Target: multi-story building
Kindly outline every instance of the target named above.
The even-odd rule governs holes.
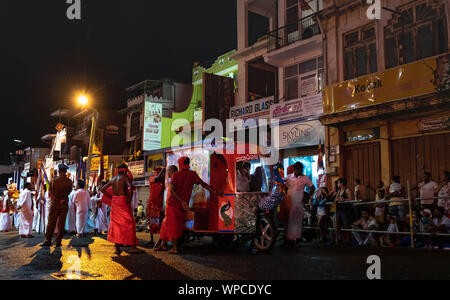
[[[406,188],[408,180],[412,187],[420,181],[425,171],[431,172],[434,180],[441,180],[443,170],[450,170],[450,129],[449,125],[450,105],[448,94],[448,58],[450,41],[449,37],[450,3],[445,0],[382,0],[379,8],[381,12],[379,20],[366,2],[357,0],[328,0],[323,3],[323,10],[320,15],[321,25],[325,39],[323,50],[326,87],[324,93],[324,115],[319,119],[326,128],[326,145],[328,161],[328,171],[334,181],[338,176],[346,177],[352,186],[355,179],[360,179],[367,188],[367,197],[374,200],[376,184],[381,180],[388,186],[393,175],[400,175],[402,183]]]
[[[238,50],[232,57],[238,61],[239,70],[238,81],[239,90],[235,105],[230,114],[231,118],[248,120],[255,119],[280,119],[279,149],[281,158],[286,166],[300,160],[305,164],[307,173],[314,181],[319,179],[318,162],[318,146],[325,141],[324,128],[318,120],[322,110],[322,90],[325,84],[324,52],[325,38],[321,28],[320,17],[325,1],[319,0],[304,1],[300,0],[239,0],[237,9],[238,33]],[[255,29],[259,26],[260,30]]]

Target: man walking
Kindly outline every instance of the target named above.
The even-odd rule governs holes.
[[[76,187],[76,191],[73,198],[73,202],[76,208],[76,222],[77,238],[83,237],[87,219],[90,202],[90,197],[89,192],[85,190],[85,182],[82,180],[78,180]]]
[[[20,194],[18,202],[19,216],[19,234],[21,238],[33,238],[32,234],[33,212],[32,187],[31,183],[26,183],[23,190]]]
[[[52,180],[50,184],[49,191],[49,197],[51,200],[49,216],[47,228],[46,232],[45,241],[41,246],[51,246],[52,237],[54,233],[57,222],[58,224],[58,232],[56,240],[56,246],[61,248],[61,244],[64,231],[65,220],[67,215],[68,209],[68,197],[72,190],[72,182],[66,175],[68,167],[61,163],[58,167],[59,176]]]

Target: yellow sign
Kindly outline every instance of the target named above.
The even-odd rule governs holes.
[[[163,155],[162,153],[160,154],[151,155],[147,156],[147,172],[149,172],[149,173],[154,171],[158,168],[160,168],[164,167],[163,164]]]
[[[95,155],[99,155],[102,153],[103,147],[104,130],[102,129],[97,129],[95,135],[95,141],[93,147],[93,154]]]
[[[387,70],[383,72],[372,74],[332,86],[326,87],[324,93],[324,113],[327,114],[368,106],[381,103],[435,92],[440,85],[439,73],[444,69],[443,65],[448,64],[448,58],[446,54],[445,56],[433,57]]]
[[[91,172],[99,171],[101,159],[101,157],[93,157],[91,161]],[[108,164],[109,166],[108,156],[104,156],[103,158],[104,164],[104,170],[105,172],[108,171]]]

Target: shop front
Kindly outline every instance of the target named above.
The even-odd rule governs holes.
[[[319,180],[322,176],[325,170],[321,167],[320,160],[319,145],[323,145],[325,138],[325,130],[318,119],[322,112],[322,93],[319,94],[274,105],[271,110],[271,118],[279,120],[279,146],[280,156],[285,169],[285,173],[287,173],[287,168],[297,162],[301,162],[305,166],[304,173],[319,187]]]
[[[424,172],[431,172],[434,181],[441,181],[443,171],[450,169],[450,129],[449,125],[450,101],[448,95],[448,85],[444,81],[448,72],[448,54],[415,62],[325,88],[324,95],[324,115],[319,119],[326,128],[326,152],[328,156],[328,171],[333,181],[340,177],[346,177],[352,189],[356,178],[366,187],[366,199],[372,201],[375,197],[375,187],[381,179],[387,187],[393,175],[400,175],[402,185],[406,188],[408,181],[412,187],[420,182]]]

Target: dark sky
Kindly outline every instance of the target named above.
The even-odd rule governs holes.
[[[38,145],[41,136],[54,130],[57,121],[48,115],[60,107],[73,107],[72,101],[75,91],[85,88],[93,96],[96,108],[117,110],[125,106],[124,88],[146,79],[175,78],[190,82],[193,62],[211,59],[236,48],[236,0],[82,0],[82,21],[71,21],[66,18],[67,0],[2,0],[0,12],[1,40],[0,44],[1,92],[3,111],[0,123],[2,141],[0,155],[6,154],[11,150],[13,138],[23,139],[26,145]]]

